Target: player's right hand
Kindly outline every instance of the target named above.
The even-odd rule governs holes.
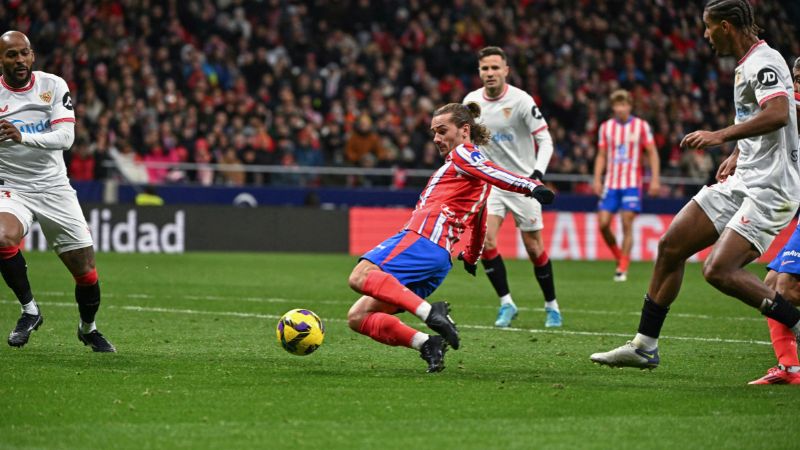
[[[550,189],[543,185],[536,185],[532,192],[531,192],[525,196],[535,198],[540,204],[549,204],[553,202],[555,195]]]
[[[21,142],[21,134],[18,128],[6,120],[0,120],[0,143],[10,139],[18,143]]]
[[[465,270],[474,277],[475,275],[476,277],[477,267],[477,262],[473,263],[468,262],[465,258],[464,256],[464,252],[463,251],[458,254],[457,259],[462,261]]]

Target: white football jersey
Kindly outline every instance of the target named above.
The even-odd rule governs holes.
[[[533,135],[545,130],[549,127],[532,97],[522,90],[507,84],[504,93],[497,98],[491,99],[485,96],[484,87],[471,92],[464,98],[463,103],[476,102],[481,106],[481,114],[478,121],[487,127],[491,133],[491,142],[480,147],[486,157],[503,168],[521,175],[530,176],[536,168],[536,153],[534,147]],[[540,169],[544,174],[548,160],[544,161]]]
[[[735,124],[746,122],[759,114],[764,103],[773,98],[785,96],[789,102],[789,121],[786,126],[767,134],[739,140],[737,144],[740,151],[735,175],[747,188],[768,189],[780,191],[787,199],[800,200],[800,164],[798,160],[798,144],[797,121],[791,73],[783,57],[763,41],[758,41],[740,61],[735,70],[734,98],[736,110]]]
[[[35,134],[51,132],[52,125],[63,122],[76,122],[70,93],[66,82],[58,76],[40,71],[33,71],[29,85],[19,89],[12,88],[0,76],[0,119],[9,121],[18,128],[24,137],[26,133]],[[62,151],[70,149],[52,150],[31,147],[9,139],[0,143],[0,178],[5,186],[22,191],[45,191],[54,187],[69,185]]]

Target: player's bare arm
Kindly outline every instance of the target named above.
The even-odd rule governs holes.
[[[652,144],[645,147],[648,156],[651,173],[651,178],[648,190],[648,194],[651,196],[657,196],[660,190],[660,161],[656,145]]]
[[[742,123],[733,125],[723,129],[715,131],[699,130],[686,135],[681,142],[681,147],[695,149],[701,149],[719,146],[726,142],[767,134],[783,127],[789,122],[789,99],[785,96],[779,96],[766,101],[762,106],[762,111],[752,119]]]
[[[606,155],[605,148],[599,146],[597,150],[597,155],[595,160],[594,171],[594,179],[593,186],[595,194],[599,196],[603,194],[603,186],[602,179],[603,173],[606,167]]]

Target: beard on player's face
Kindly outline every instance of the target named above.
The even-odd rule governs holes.
[[[3,61],[3,75],[7,81],[14,85],[23,85],[28,83],[31,77],[32,58],[25,58],[22,60],[15,59],[7,59]]]

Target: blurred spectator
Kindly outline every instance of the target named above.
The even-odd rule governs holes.
[[[94,179],[95,167],[95,159],[88,144],[84,141],[80,141],[74,145],[71,153],[71,157],[69,165],[69,175],[72,180],[77,181],[90,181]]]
[[[509,82],[532,94],[550,123],[557,150],[548,172],[579,174],[593,161],[598,119],[610,116],[607,95],[621,86],[634,93],[634,113],[653,124],[665,175],[686,176],[694,167],[680,162],[693,159],[675,146],[675,139],[698,128],[720,128],[732,122],[733,59],[717,57],[703,37],[702,1],[479,0],[436,3],[403,0],[282,2],[277,0],[258,2],[216,0],[160,3],[124,1],[56,0],[0,3],[1,28],[27,30],[34,48],[53,49],[37,56],[36,68],[59,74],[67,81],[76,103],[77,137],[88,141],[95,160],[94,177],[114,176],[100,164],[111,158],[128,179],[142,178],[138,158],[152,159],[152,149],[159,145],[166,156],[175,150],[175,160],[206,164],[227,161],[237,164],[313,164],[436,169],[442,160],[428,144],[431,110],[447,102],[460,102],[465,93],[480,86],[475,53],[483,45],[501,45],[509,55]],[[766,30],[761,36],[789,60],[800,55],[797,9],[791,1],[753,0],[757,24]],[[160,180],[179,181],[185,177],[196,183],[275,183],[275,179],[228,170],[217,176],[209,167],[185,173],[177,170],[154,174]],[[707,152],[715,167],[727,150]],[[355,181],[390,185],[392,177]],[[281,140],[292,145],[291,157],[278,147]],[[297,182],[317,183],[336,179],[314,177]],[[565,183],[561,188],[580,191],[581,183]],[[302,141],[311,129],[312,152]],[[409,186],[425,181],[409,179]]]
[[[238,156],[234,147],[228,147],[223,154],[220,160],[220,163],[227,166],[226,168],[220,170],[224,183],[230,186],[240,186],[244,185],[245,179],[245,175],[244,166]]]
[[[146,184],[149,180],[147,168],[143,165],[140,157],[134,151],[131,145],[127,142],[123,142],[119,150],[114,147],[109,149],[110,154],[117,168],[122,176],[127,182],[135,184]]]
[[[381,137],[373,130],[372,121],[368,115],[364,114],[359,117],[355,130],[351,133],[349,138],[346,143],[345,154],[347,161],[352,164],[364,167],[375,165],[375,159],[384,159],[384,150],[381,144]]]
[[[690,151],[685,151],[681,160],[681,166],[685,175],[692,178],[703,180],[708,179],[712,172],[717,170],[711,155],[707,152],[699,150],[692,150]]]

